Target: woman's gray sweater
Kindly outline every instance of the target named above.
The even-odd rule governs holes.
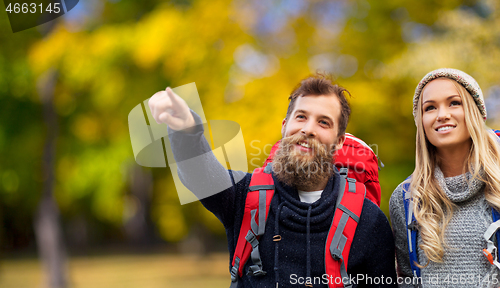
[[[492,222],[491,209],[485,200],[484,193],[485,183],[477,179],[473,180],[470,173],[452,177],[445,178],[438,166],[435,170],[435,177],[447,196],[455,205],[452,218],[446,228],[445,235],[445,251],[442,263],[430,262],[428,266],[421,269],[421,282],[425,288],[430,287],[499,287],[500,283],[498,275],[499,270],[495,266],[490,264],[482,252],[487,246],[486,240],[482,236]],[[412,273],[409,258],[403,199],[402,183],[395,190],[390,199],[390,215],[395,239],[398,270],[398,276],[407,278],[399,278],[399,287],[419,287],[411,282]],[[419,263],[423,265],[427,263],[427,258],[422,249],[417,248]],[[419,233],[418,233],[418,245],[423,244]]]

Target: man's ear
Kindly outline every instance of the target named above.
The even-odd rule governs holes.
[[[285,133],[287,120],[285,117],[282,122],[282,130],[281,128],[282,138],[284,138],[285,137]]]
[[[342,135],[338,137],[338,141],[336,145],[336,150],[341,150],[343,146],[343,144],[345,140],[345,134],[342,134]]]

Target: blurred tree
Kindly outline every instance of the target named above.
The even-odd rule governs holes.
[[[2,109],[0,116],[0,167],[0,227],[0,246],[1,250],[30,246],[34,246],[33,238],[34,234],[32,225],[36,206],[39,200],[44,178],[41,167],[44,133],[42,118],[42,110],[39,99],[36,99],[35,79],[32,74],[26,58],[28,47],[40,37],[38,31],[27,31],[16,34],[12,34],[6,13],[0,13],[0,105]]]
[[[58,126],[57,115],[54,110],[53,100],[55,87],[57,80],[57,71],[53,70],[47,70],[38,80],[38,94],[40,95],[43,112],[44,123],[46,127],[46,137],[42,159],[42,171],[45,175],[41,196],[35,215],[34,224],[36,240],[38,249],[43,266],[46,271],[47,281],[46,286],[52,288],[65,288],[68,284],[68,277],[65,241],[63,239],[59,209],[54,197],[54,189],[55,175],[54,170],[56,147],[56,141],[58,134]]]
[[[47,287],[67,287],[67,272],[65,268],[65,254],[58,209],[53,197],[55,143],[57,136],[57,120],[52,105],[55,82],[55,71],[47,71],[44,78],[39,81],[38,94],[35,90],[35,80],[29,68],[25,55],[30,44],[41,37],[36,31],[27,31],[12,35],[9,29],[1,29],[0,38],[7,44],[0,46],[0,60],[3,64],[0,77],[3,81],[0,86],[0,101],[3,107],[12,109],[2,113],[1,129],[2,139],[1,148],[2,166],[0,170],[3,174],[2,181],[3,186],[0,190],[0,202],[2,214],[0,218],[9,224],[1,227],[13,228],[7,237],[7,247],[12,246],[29,244],[30,234],[36,236],[39,251],[47,276]],[[32,222],[35,229],[20,235],[16,233],[22,227]],[[8,25],[7,19],[1,15],[0,23]],[[12,216],[18,221],[23,221],[22,225],[16,226],[16,221],[11,222]],[[47,24],[42,27],[49,31],[53,24]],[[29,243],[18,243],[18,237],[25,240]],[[44,122],[39,121],[40,117],[43,111]],[[37,194],[38,189],[43,192]],[[37,93],[41,98],[36,98]]]

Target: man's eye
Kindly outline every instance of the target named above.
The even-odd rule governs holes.
[[[320,120],[320,124],[324,125],[328,125],[330,124],[326,121],[322,120],[321,122]]]
[[[305,116],[303,115],[297,115],[297,117],[295,118],[301,119],[305,119]]]

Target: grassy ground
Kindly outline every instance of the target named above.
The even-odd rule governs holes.
[[[167,288],[171,287],[196,288],[200,287],[209,288],[229,287],[230,281],[228,270],[228,254],[215,254],[204,257],[194,256],[162,255],[97,256],[71,258],[69,262],[70,288]],[[0,288],[43,288],[43,276],[41,264],[35,259],[10,259],[0,261]]]

